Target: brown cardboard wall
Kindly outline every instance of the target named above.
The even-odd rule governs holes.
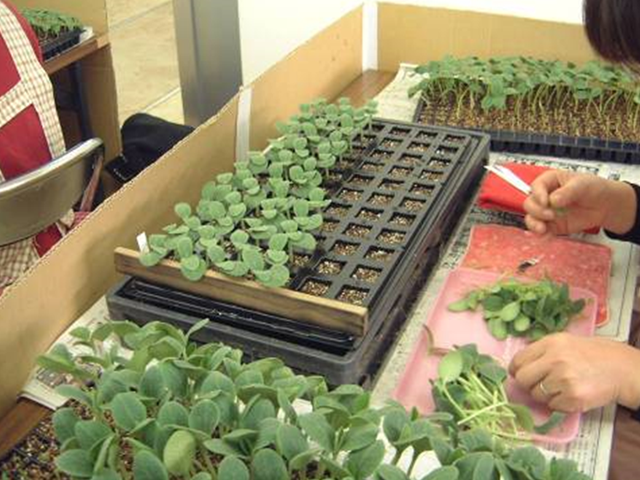
[[[300,47],[253,82],[251,128],[251,149],[261,149],[265,147],[267,139],[276,136],[275,121],[286,119],[297,111],[300,104],[317,97],[332,99],[345,89],[347,85],[360,75],[362,68],[362,7],[349,13]]]
[[[104,141],[107,148],[106,159],[110,160],[119,155],[122,150],[118,112],[117,96],[115,75],[113,67],[111,47],[107,46],[82,60],[82,70],[85,92],[89,105],[90,120],[95,135],[99,137]]]
[[[38,265],[0,299],[0,418],[8,410],[27,379],[37,355],[45,351],[63,330],[112,286],[116,279],[113,263],[113,251],[118,246],[132,246],[136,235],[142,231],[154,231],[173,220],[172,205],[179,201],[195,201],[200,196],[200,188],[204,181],[218,173],[231,170],[234,159],[237,100],[235,97],[219,115],[204,125],[187,141],[183,142],[112,197],[41,260]]]
[[[594,58],[594,54],[589,45],[580,25],[544,21],[491,14],[385,3],[378,5],[379,15],[378,27],[379,63],[380,70],[396,72],[401,62],[417,64],[441,58],[445,55],[487,57],[492,56],[529,55],[544,59],[558,59],[580,63]]]
[[[107,12],[105,0],[7,0],[19,9],[29,8],[54,10],[69,14],[77,17],[86,25],[93,27],[95,33],[99,35],[107,32],[108,28],[107,19]]]

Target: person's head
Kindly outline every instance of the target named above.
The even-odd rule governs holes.
[[[640,0],[584,0],[584,20],[588,39],[595,50],[606,60],[636,66],[640,65]]]

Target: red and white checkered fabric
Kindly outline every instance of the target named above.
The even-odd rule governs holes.
[[[51,158],[55,158],[65,151],[64,139],[57,114],[51,81],[42,67],[28,38],[16,16],[4,3],[0,0],[0,34],[11,56],[20,79],[10,90],[0,97],[0,130],[29,107],[33,106],[37,112],[47,143]],[[31,267],[39,258],[34,242],[34,237],[0,248],[0,290],[13,283]],[[72,221],[73,216],[72,212],[65,217],[66,223]],[[0,170],[0,182],[5,180]]]

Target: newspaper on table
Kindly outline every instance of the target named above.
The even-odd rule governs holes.
[[[458,265],[465,253],[472,225],[492,223],[522,227],[522,221],[517,215],[480,209],[473,202],[463,216],[463,220],[452,236],[445,254],[419,298],[400,338],[379,375],[373,394],[374,403],[382,403],[390,397],[401,375],[423,324],[447,274]],[[608,472],[615,414],[615,404],[583,414],[579,435],[574,441],[565,446],[547,446],[547,455],[556,455],[575,460],[583,472],[596,480],[606,480]],[[635,289],[638,272],[638,256],[636,247],[601,236],[589,239],[606,244],[613,249],[613,264],[609,298],[609,322],[597,330],[597,335],[621,341],[627,341],[635,297]],[[640,183],[640,168],[627,165],[521,155],[491,154],[490,162],[516,161],[593,173],[607,178],[626,180]],[[420,79],[412,72],[412,66],[403,64],[394,80],[377,98],[379,105],[379,116],[383,118],[411,122],[418,102],[418,98],[408,99],[407,89]],[[63,405],[66,399],[54,392],[56,386],[68,382],[67,376],[50,373],[37,367],[21,395],[54,410]],[[74,354],[78,351],[69,332],[80,326],[94,328],[108,320],[108,312],[104,296],[62,335],[56,343],[64,343]],[[427,455],[422,458],[414,473],[425,474],[438,465],[436,458]]]
[[[418,299],[392,354],[379,374],[373,397],[375,401],[382,402],[391,396],[403,372],[424,323],[448,273],[459,265],[466,252],[471,229],[474,225],[491,223],[512,226],[523,226],[522,219],[515,214],[485,210],[477,207],[475,200],[464,214],[460,223],[449,241],[446,251]],[[638,249],[633,245],[612,240],[601,234],[587,239],[610,246],[613,253],[613,263],[609,294],[609,322],[597,330],[596,335],[620,341],[627,341],[635,302],[636,282],[638,274]],[[605,480],[608,474],[615,416],[615,404],[607,407],[591,411],[582,416],[579,435],[572,443],[562,446],[545,445],[548,454],[569,458],[576,461],[583,472],[597,480]],[[505,154],[491,154],[489,163],[502,163],[506,161],[534,164],[591,173],[610,179],[640,182],[640,167],[620,164],[525,155]],[[393,82],[378,97],[379,117],[412,123],[419,98],[409,98],[407,93],[409,88],[421,79],[413,71],[414,66],[403,64]]]
[[[60,385],[69,383],[73,380],[69,375],[54,373],[36,365],[28,382],[20,395],[53,410],[54,410],[64,405],[69,400],[54,391]],[[75,322],[58,338],[54,344],[64,344],[74,356],[83,352],[88,353],[87,347],[78,346],[74,345],[76,339],[71,336],[70,332],[79,327],[86,327],[93,330],[103,323],[107,322],[109,318],[105,299],[103,296],[98,302]]]

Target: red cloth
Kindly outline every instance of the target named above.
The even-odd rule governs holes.
[[[522,215],[524,215],[524,211],[523,204],[527,196],[493,173],[490,172],[486,177],[481,188],[478,200],[478,203],[481,208],[505,211]],[[542,166],[513,163],[508,163],[503,165],[509,169],[529,185],[540,175],[550,169]]]
[[[51,160],[49,148],[38,115],[33,106],[26,109],[4,126],[0,128],[0,168],[6,181],[35,169]],[[19,77],[13,60],[0,31],[0,98],[18,83]],[[40,256],[45,253],[62,237],[55,226],[51,226],[36,236],[36,247]],[[15,15],[26,33],[38,59],[42,64],[42,56],[37,37],[27,22],[10,3],[3,1]]]
[[[490,172],[485,178],[480,190],[478,199],[478,203],[481,208],[505,211],[521,215],[525,214],[523,204],[526,199],[526,195],[495,174]],[[509,169],[526,183],[530,184],[540,175],[550,169],[542,166],[514,163],[506,163],[503,166]],[[595,227],[586,231],[585,233],[596,234],[600,231],[600,227]]]

